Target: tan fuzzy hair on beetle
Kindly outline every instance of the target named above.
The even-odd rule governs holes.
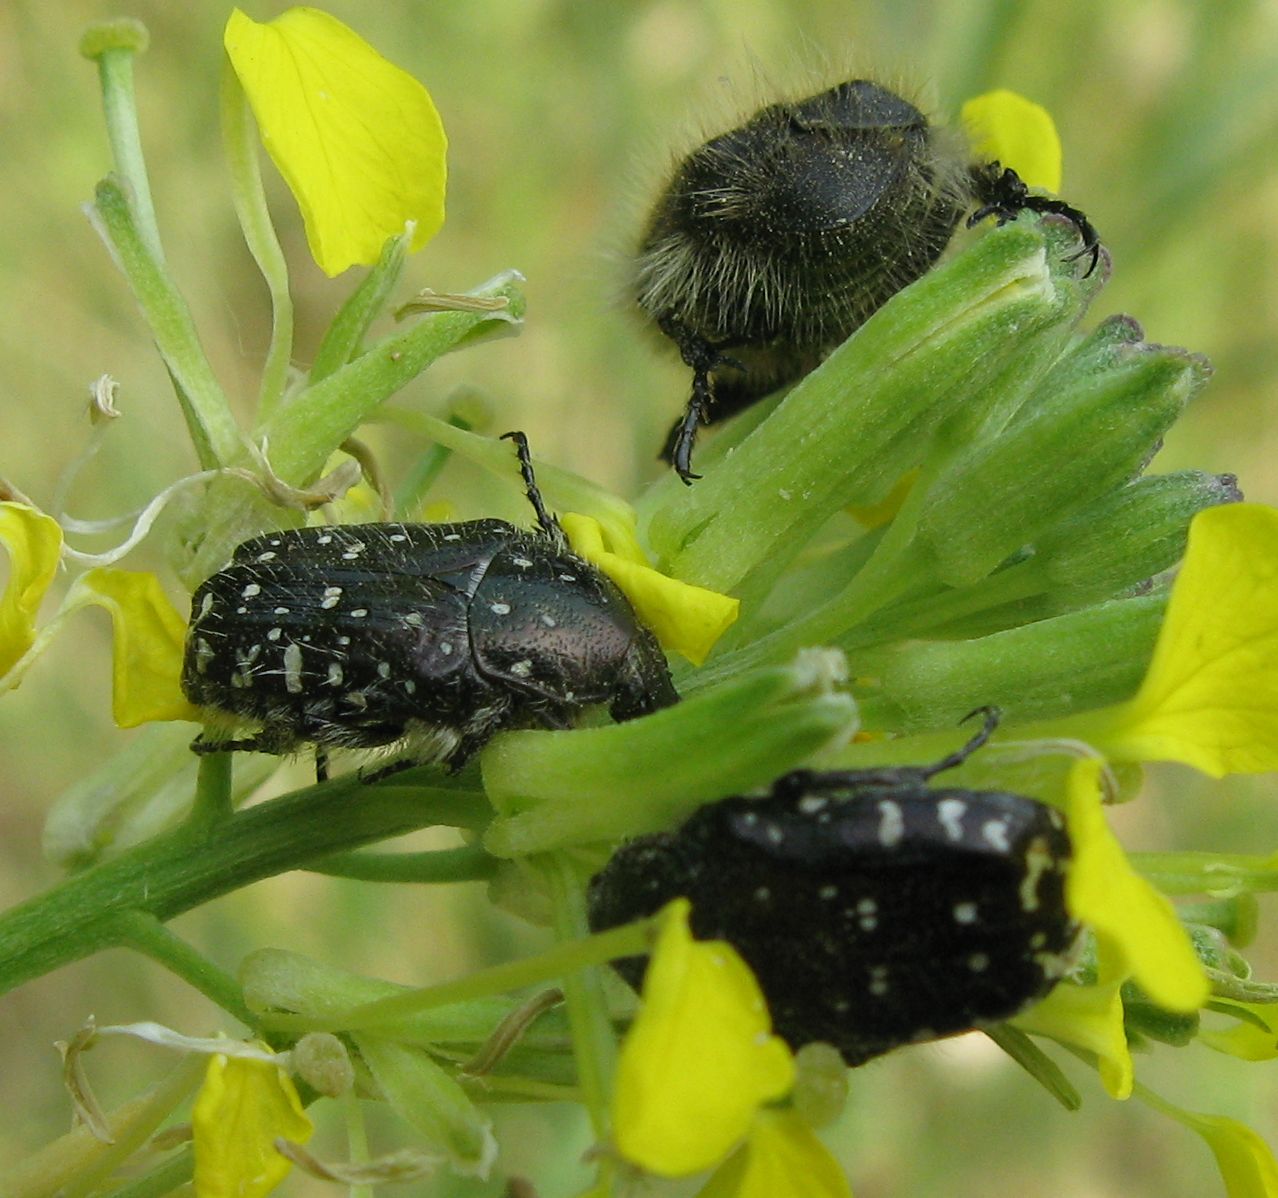
[[[992,163],[974,163],[963,135],[932,123],[916,105],[882,83],[846,76],[843,81],[806,94],[794,91],[761,107],[744,121],[698,144],[677,161],[649,212],[629,274],[632,299],[693,370],[692,394],[684,416],[672,430],[664,452],[686,483],[692,480],[691,451],[699,425],[723,418],[805,375],[891,297],[927,271],[945,251],[962,218],[971,211],[1007,220],[1025,208],[1059,213],[1074,221],[1089,251],[1096,246],[1095,232],[1078,211],[1060,202],[1031,196],[1015,174]]]

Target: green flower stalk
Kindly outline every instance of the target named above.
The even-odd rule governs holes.
[[[1204,1137],[1232,1194],[1278,1195],[1278,1167],[1264,1139],[1228,1118],[1183,1110],[1139,1082],[1132,1048],[1201,1046],[1248,1061],[1278,1059],[1278,986],[1253,977],[1243,952],[1257,931],[1256,894],[1278,889],[1278,855],[1126,854],[1108,823],[1107,805],[1136,796],[1143,762],[1177,760],[1212,776],[1278,769],[1278,511],[1244,503],[1232,476],[1148,470],[1164,436],[1211,375],[1201,355],[1152,343],[1128,316],[1085,325],[1108,268],[1083,274],[1070,222],[1028,214],[975,235],[885,305],[795,387],[744,412],[699,449],[696,486],[663,476],[632,501],[546,462],[535,473],[573,551],[609,578],[671,656],[679,703],[616,725],[589,711],[572,728],[503,731],[457,773],[426,761],[379,780],[347,760],[339,777],[245,807],[277,759],[213,754],[196,766],[183,747],[210,713],[190,705],[179,686],[186,620],[170,597],[222,568],[237,543],[266,530],[355,520],[396,492],[414,516],[448,455],[519,490],[510,444],[482,434],[467,399],[442,412],[391,400],[444,354],[518,331],[525,315],[519,272],[505,269],[465,295],[400,296],[400,281],[443,220],[447,141],[429,93],[331,16],[300,8],[262,25],[235,11],[226,27],[221,109],[233,204],[272,301],[271,334],[251,417],[237,422],[164,257],[134,111],[132,67],[145,35],[127,22],[97,29],[84,42],[100,69],[116,170],[99,184],[90,217],[140,305],[173,383],[200,472],[164,491],[186,491],[162,577],[87,562],[57,520],[15,496],[0,502],[0,538],[11,563],[0,605],[0,691],[14,691],[73,614],[104,606],[114,624],[113,715],[140,736],[71,790],[51,813],[45,845],[72,876],[0,917],[0,991],[108,947],[128,947],[162,963],[221,1007],[235,1039],[194,1039],[149,1023],[83,1031],[66,1050],[76,1105],[104,1142],[65,1136],[0,1181],[5,1194],[88,1193],[167,1118],[191,1122],[190,1142],[125,1192],[150,1195],[193,1178],[196,1195],[267,1194],[295,1166],[358,1186],[437,1170],[484,1178],[502,1167],[491,1103],[580,1102],[593,1128],[593,1198],[625,1193],[624,1179],[706,1176],[700,1198],[847,1197],[850,1185],[819,1136],[856,1083],[830,1045],[789,1046],[774,1033],[765,995],[732,940],[694,940],[686,898],[638,921],[589,935],[586,886],[620,842],[677,828],[707,803],[768,791],[794,770],[887,770],[946,760],[963,738],[956,724],[979,707],[1003,713],[991,745],[955,763],[950,787],[1008,791],[1053,807],[1072,848],[1061,885],[1067,927],[1083,929],[1064,981],[1010,1019],[982,1030],[1069,1109],[1083,1100],[1057,1058],[1084,1063],[1114,1099],[1136,1098]],[[487,881],[492,902],[552,931],[544,951],[418,988],[263,946],[235,965],[211,960],[163,926],[168,919],[257,880],[295,868],[382,884]],[[304,372],[295,372],[289,270],[265,196],[254,129],[297,200],[312,256],[327,275],[365,266]],[[1059,144],[1047,113],[1012,93],[992,93],[963,112],[984,153],[1051,191],[1059,185]],[[104,1113],[94,1099],[82,1050],[104,1035],[141,1038],[189,1058],[144,1101]],[[396,488],[355,435],[369,423],[392,423],[424,456]],[[341,1103],[353,1162],[309,1156],[310,1104]],[[375,1101],[400,1115],[403,1152],[369,1160],[362,1111]],[[458,829],[454,847],[396,855],[370,846],[422,827]],[[608,975],[608,962],[650,956],[640,997]],[[77,570],[53,614],[41,612],[64,564]],[[395,303],[402,325],[383,336],[376,322]],[[899,835],[884,799],[882,845]]]

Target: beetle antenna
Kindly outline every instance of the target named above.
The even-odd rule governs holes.
[[[960,765],[979,749],[985,745],[996,730],[1001,719],[1001,711],[997,706],[987,705],[976,709],[964,716],[960,723],[964,723],[979,715],[984,716],[984,726],[969,741],[957,750],[921,771],[924,778],[930,778],[936,774]]]
[[[524,432],[515,430],[502,434],[500,438],[512,440],[516,447],[520,471],[525,487],[527,497],[536,514],[539,527],[548,535],[561,539],[564,535],[560,525],[553,515],[547,510],[536,482],[527,440]]]

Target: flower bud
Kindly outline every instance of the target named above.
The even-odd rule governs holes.
[[[1036,558],[1047,579],[1050,601],[1058,612],[1120,594],[1175,565],[1184,554],[1190,520],[1199,510],[1219,504],[1237,502],[1242,498],[1233,476],[1186,471],[1162,476],[1149,476],[1106,494],[1045,534],[1036,545]]]
[[[979,581],[1032,538],[1139,474],[1167,430],[1208,376],[1206,360],[1181,350],[1142,345],[1123,347],[1114,366],[1081,378],[1050,397],[1039,392],[998,438],[973,444],[968,451],[958,454],[929,494],[919,519],[919,543],[929,549],[941,580],[958,587]]]

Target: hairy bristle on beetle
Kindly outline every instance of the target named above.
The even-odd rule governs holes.
[[[965,213],[1007,220],[1026,209],[1063,215],[1075,224],[1094,269],[1100,249],[1096,231],[1079,210],[1058,200],[1033,196],[1013,172],[989,163],[973,163],[960,136],[934,124],[912,102],[870,79],[851,79],[800,100],[768,103],[742,124],[707,140],[679,160],[650,210],[632,269],[632,293],[639,308],[676,347],[694,375],[685,415],[672,429],[664,453],[685,482],[692,481],[691,452],[699,425],[721,419],[805,375],[891,297],[928,270],[946,248]]]

